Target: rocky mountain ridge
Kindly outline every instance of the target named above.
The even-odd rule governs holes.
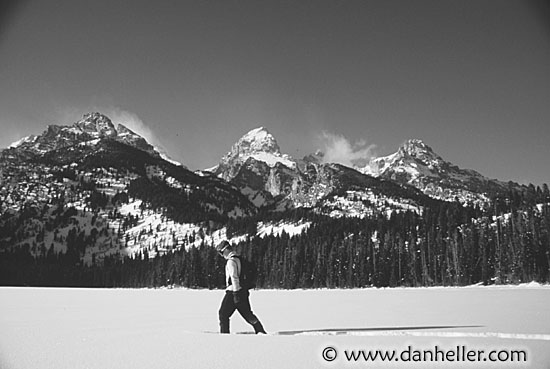
[[[356,169],[363,173],[379,178],[383,178],[414,186],[429,196],[446,201],[458,201],[465,204],[489,205],[492,194],[506,191],[511,187],[517,189],[522,188],[517,184],[504,182],[488,178],[471,169],[462,169],[450,162],[446,161],[421,140],[417,139],[407,140],[394,154],[373,159],[364,167]]]
[[[233,184],[258,207],[278,211],[299,208],[310,208],[319,213],[337,217],[342,216],[362,217],[395,211],[413,210],[421,212],[422,204],[429,202],[428,197],[423,195],[413,187],[406,186],[381,178],[375,178],[343,165],[323,162],[323,153],[318,151],[301,159],[295,159],[288,155],[282,153],[276,140],[265,128],[261,127],[250,131],[235,143],[216,167],[210,169],[213,174]]]
[[[233,185],[214,177],[203,177],[167,160],[141,136],[122,125],[115,128],[110,119],[98,113],[85,114],[83,119],[70,126],[50,125],[43,134],[23,139],[0,152],[0,252],[27,248],[33,256],[44,256],[46,252],[69,255],[76,262],[92,263],[113,255],[131,256],[148,254],[152,255],[203,242],[207,239],[206,230],[231,218],[247,217],[255,214],[257,210]]]
[[[50,151],[57,150],[77,144],[93,144],[102,139],[112,139],[132,146],[156,156],[160,155],[158,151],[141,136],[137,134],[125,126],[120,123],[116,129],[111,119],[102,114],[97,112],[92,112],[84,115],[82,119],[69,126],[50,124],[47,128],[41,135],[34,135],[28,136],[10,145],[7,149],[17,149],[18,152],[25,152],[37,155],[42,155]]]
[[[400,185],[415,188],[435,199],[487,206],[495,193],[506,191],[511,186],[520,190],[519,185],[489,179],[473,170],[462,169],[446,161],[421,140],[413,139],[406,141],[394,154],[373,159],[364,167],[347,168],[343,166],[327,175],[327,169],[332,166],[323,162],[323,152],[318,152],[297,160],[281,152],[276,140],[265,128],[261,127],[247,133],[233,145],[231,149],[211,171],[217,176],[233,183],[258,206],[270,205],[277,202],[296,207],[314,207],[325,196],[338,189],[335,178],[347,171],[354,170],[364,175]]]
[[[549,210],[550,192],[547,186],[521,188],[487,179],[475,171],[461,169],[444,160],[420,140],[409,140],[392,155],[373,159],[368,167],[354,168],[327,162],[321,151],[298,160],[282,153],[276,139],[263,127],[250,131],[234,144],[214,169],[196,173],[167,160],[146,140],[122,125],[115,127],[107,117],[93,112],[71,126],[51,125],[40,136],[30,136],[0,152],[0,283],[7,285],[97,286],[121,287],[168,286],[212,288],[223,287],[223,264],[212,246],[226,238],[238,246],[244,255],[262,266],[262,288],[330,288],[453,285],[470,285],[476,283],[512,283],[526,279],[548,281]]]
[[[274,136],[264,127],[255,128],[241,137],[221,159],[219,164],[208,171],[194,173],[165,159],[147,140],[121,124],[116,127],[109,118],[99,113],[89,113],[72,125],[51,125],[40,135],[26,137],[0,152],[0,250],[27,247],[35,257],[49,252],[76,255],[75,259],[91,263],[109,255],[153,255],[192,245],[211,244],[228,232],[230,225],[240,219],[301,209],[325,217],[388,218],[397,212],[412,212],[421,216],[426,208],[441,200],[483,204],[491,197],[491,191],[502,190],[506,184],[489,180],[474,171],[463,170],[445,161],[420,140],[410,140],[393,155],[372,160],[368,168],[352,168],[332,163],[324,163],[323,153],[318,152],[297,160],[282,152]],[[268,228],[274,226],[259,219],[257,224]]]

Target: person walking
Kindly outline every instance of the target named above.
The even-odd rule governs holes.
[[[220,333],[225,334],[230,333],[230,318],[236,309],[244,319],[253,327],[256,334],[266,334],[265,330],[257,316],[252,312],[249,299],[249,291],[241,286],[239,279],[242,271],[242,266],[241,261],[238,256],[237,250],[226,239],[217,245],[216,249],[220,256],[226,259],[225,273],[226,291],[219,310],[219,315]]]

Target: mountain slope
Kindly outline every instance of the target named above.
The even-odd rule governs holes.
[[[121,125],[115,128],[109,118],[93,112],[71,126],[50,125],[42,135],[28,136],[0,153],[0,283],[95,286],[159,286],[174,285],[215,288],[223,281],[223,269],[212,245],[225,237],[239,246],[245,255],[263,266],[264,287],[291,288],[347,287],[489,283],[500,281],[548,280],[549,211],[550,195],[549,187],[514,190],[514,185],[486,179],[477,172],[461,169],[444,160],[420,140],[410,140],[391,156],[373,159],[369,168],[353,168],[327,162],[320,152],[296,160],[282,153],[274,137],[262,126],[245,134],[210,172],[194,173],[165,159],[148,141]],[[492,199],[491,206],[463,206],[468,203],[484,203]]]
[[[77,260],[93,261],[112,254],[131,255],[157,252],[184,246],[204,238],[204,230],[226,222],[228,218],[255,214],[256,208],[233,186],[218,178],[200,176],[183,167],[167,161],[142,137],[121,125],[116,130],[109,118],[93,112],[71,126],[50,125],[43,134],[25,139],[0,152],[0,249],[23,247],[29,248],[33,255],[65,253]]]
[[[299,175],[296,162],[289,156],[281,153],[279,146],[274,137],[263,126],[250,131],[243,136],[232,146],[230,151],[223,157],[218,165],[208,170],[224,180],[233,182],[257,206],[262,206],[273,203],[275,198],[290,191]]]
[[[412,187],[398,185],[393,182],[375,178],[345,166],[327,163],[322,163],[322,152],[307,156],[300,160],[295,160],[288,155],[282,154],[275,138],[264,128],[260,127],[247,133],[233,145],[231,149],[211,171],[216,175],[235,184],[256,206],[277,210],[289,209],[303,207],[310,208],[336,216],[364,216],[392,210],[414,209],[420,211],[421,203],[429,200]]]
[[[487,178],[475,171],[461,168],[444,160],[422,141],[417,139],[412,139],[405,142],[395,153],[388,156],[372,159],[367,166],[357,169],[363,173],[405,184],[412,185],[431,197],[448,201],[453,201],[457,200],[463,203],[489,204],[491,196],[509,189],[509,184]],[[519,188],[519,185],[513,184],[514,188]]]
[[[39,136],[32,135],[24,138],[10,145],[7,149],[16,149],[20,152],[25,152],[40,155],[50,152],[79,144],[84,145],[93,145],[104,139],[112,139],[133,146],[154,156],[160,156],[157,150],[142,137],[120,123],[117,129],[110,119],[101,113],[93,112],[84,115],[82,119],[69,126],[57,125],[53,124],[48,126],[46,130]]]

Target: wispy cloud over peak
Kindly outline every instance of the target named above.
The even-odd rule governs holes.
[[[375,154],[376,145],[372,144],[368,144],[366,140],[362,139],[355,142],[352,142],[342,135],[323,131],[320,137],[323,153],[324,151],[323,163],[337,163],[348,166],[365,166]]]

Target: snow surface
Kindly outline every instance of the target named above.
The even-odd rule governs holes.
[[[296,169],[296,163],[290,159],[287,155],[274,154],[266,152],[257,152],[259,153],[254,153],[248,156],[253,158],[258,161],[262,161],[272,168],[278,163],[280,163],[291,169]],[[247,159],[243,159],[243,161],[245,160]]]
[[[127,241],[123,244],[126,255],[135,256],[146,248],[150,257],[155,257],[157,252],[164,253],[180,248],[184,245],[188,246],[201,247],[202,244],[215,245],[226,238],[227,228],[223,227],[209,234],[199,225],[188,223],[180,223],[167,219],[161,212],[150,209],[141,209],[142,200],[136,199],[130,199],[129,203],[122,205],[119,209],[120,214],[124,216],[130,215],[139,217],[137,224],[125,230],[122,239]],[[262,238],[268,235],[281,235],[284,231],[291,237],[306,232],[312,222],[297,221],[299,222],[259,222],[257,226],[257,236]],[[229,239],[230,242],[237,243],[246,240],[246,235],[237,235]],[[121,220],[109,220],[109,227],[114,230],[118,230]],[[91,264],[91,254],[86,260]],[[82,224],[89,224],[89,221],[81,221]],[[193,241],[187,242],[190,236]],[[68,228],[63,235],[68,234]],[[90,229],[85,230],[90,234]]]
[[[160,157],[166,161],[167,161],[177,166],[186,167],[180,162],[170,158],[164,151],[156,147],[154,147],[155,151],[159,153]]]
[[[247,133],[239,140],[237,144],[241,147],[245,142],[249,148],[253,152],[262,152],[266,149],[273,149],[277,151],[276,149],[278,146],[274,137],[263,127],[259,127],[251,130]]]
[[[301,221],[297,223],[283,222],[272,223],[270,222],[265,223],[261,222],[258,223],[257,232],[258,237],[263,238],[266,236],[271,235],[280,236],[284,232],[291,237],[304,233],[310,226],[312,222],[304,221],[306,222]]]
[[[39,137],[32,135],[28,135],[30,136],[26,136],[12,143],[7,147],[10,148],[16,148],[20,146],[25,143],[29,142],[33,142]]]
[[[223,294],[222,290],[148,289],[84,289],[0,288],[0,368],[5,369],[39,368],[43,369],[114,368],[148,369],[157,368],[348,368],[353,367],[386,368],[548,368],[550,361],[550,315],[548,311],[550,287],[533,284],[516,287],[493,287],[337,290],[263,290],[251,292],[251,304],[271,335],[263,336],[238,334],[218,335],[217,313]],[[472,350],[527,350],[528,363],[464,363],[346,362],[343,351],[355,349],[380,350],[406,350],[409,345],[415,350],[452,349],[460,345]],[[249,332],[250,328],[236,313],[232,318],[232,332]],[[321,353],[328,346],[338,349],[339,355],[333,363],[324,362]]]

